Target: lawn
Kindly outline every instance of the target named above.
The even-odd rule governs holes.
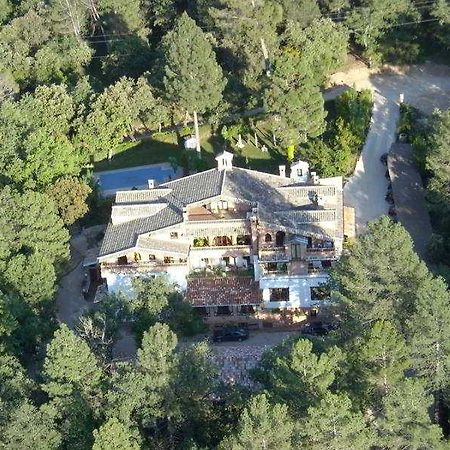
[[[260,147],[264,144],[267,148],[267,152],[262,151],[254,145],[254,135],[243,135],[244,148],[240,149],[236,147],[236,140],[230,144],[226,144],[221,136],[212,135],[209,126],[204,126],[200,129],[203,158],[206,167],[215,167],[214,156],[225,148],[235,153],[235,166],[276,173],[278,169],[278,165],[283,162],[283,156],[278,148],[274,147],[269,132],[264,128],[264,124],[260,122],[256,131]],[[156,134],[151,138],[136,142],[130,141],[124,143],[115,149],[113,158],[109,162],[105,155],[99,155],[94,163],[94,171],[110,170],[166,162],[176,161],[179,166],[184,166],[186,162],[186,151],[178,146],[175,132]]]

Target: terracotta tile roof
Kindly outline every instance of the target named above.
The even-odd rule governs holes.
[[[194,278],[188,280],[186,295],[186,300],[194,306],[216,306],[239,305],[259,305],[262,301],[262,293],[257,282],[254,281],[252,277],[236,277],[229,276],[225,277],[216,277]]]

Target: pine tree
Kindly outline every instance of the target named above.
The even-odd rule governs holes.
[[[410,0],[362,0],[359,8],[353,8],[347,17],[347,24],[354,34],[356,42],[364,48],[369,58],[374,56],[378,46],[378,42],[385,32],[391,25],[396,23],[402,15],[412,11],[412,4]]]
[[[357,412],[353,412],[350,399],[346,396],[342,394],[338,395],[328,392],[317,406],[308,408],[308,417],[302,421],[299,426],[299,448],[311,450],[321,450],[325,449],[334,450],[346,450],[350,448],[361,450],[368,450],[372,448],[375,438],[374,433],[370,430],[365,422],[362,414]]]
[[[77,336],[64,324],[55,332],[54,337],[47,347],[47,353],[44,364],[43,373],[47,383],[43,387],[49,394],[52,397],[66,396],[71,394],[75,391],[88,395],[93,394],[98,389],[102,374],[95,357],[85,342]]]
[[[427,188],[432,210],[440,223],[443,219],[448,219],[443,224],[442,228],[445,228],[445,224],[448,223],[450,214],[450,121],[450,110],[443,112],[437,112],[432,116],[433,127],[430,148],[426,158],[426,168],[432,175]]]
[[[437,449],[441,446],[442,432],[438,426],[431,423],[429,412],[429,408],[432,402],[432,397],[425,394],[423,383],[416,379],[413,378],[405,380],[390,391],[383,399],[383,410],[382,417],[378,419],[374,422],[374,427],[378,434],[378,443],[381,448],[392,449],[403,449],[420,450]]]
[[[294,427],[286,406],[281,404],[271,405],[265,394],[261,394],[252,398],[248,406],[242,414],[239,420],[237,430],[235,434],[225,439],[219,446],[219,450],[288,450],[294,448],[292,443]]]
[[[60,448],[61,439],[61,435],[56,426],[55,418],[45,406],[37,408],[27,401],[13,411],[7,424],[2,431],[0,437],[2,448],[8,449],[33,450],[56,450]]]
[[[419,376],[423,377],[427,387],[435,394],[435,419],[439,421],[439,413],[443,398],[443,393],[450,385],[450,294],[445,281],[441,278],[431,279],[427,284],[420,287],[417,293],[418,299],[415,312],[408,322],[409,344],[415,368]]]
[[[405,341],[391,322],[385,321],[378,321],[373,326],[365,338],[358,353],[359,361],[365,379],[369,386],[369,390],[373,400],[387,394],[399,381],[403,379],[405,370],[410,366],[411,362],[409,358],[408,351]]]
[[[177,22],[175,28],[163,38],[164,62],[164,85],[168,99],[185,111],[193,113],[197,144],[197,151],[200,152],[200,143],[197,114],[212,110],[218,105],[222,98],[222,92],[226,84],[220,67],[216,61],[215,55],[211,45],[202,31],[185,12]]]
[[[281,140],[282,145],[286,147],[291,145],[296,146],[307,141],[309,137],[316,137],[322,134],[325,128],[325,121],[326,113],[324,109],[324,100],[319,88],[315,82],[308,74],[307,61],[303,58],[301,50],[288,47],[280,50],[275,58],[273,74],[271,78],[271,83],[264,93],[264,100],[266,109],[272,116],[272,128]]]
[[[343,334],[357,335],[378,320],[393,320],[396,326],[402,330],[413,312],[418,290],[431,276],[427,268],[414,251],[411,237],[401,225],[393,223],[388,217],[383,217],[369,224],[369,233],[359,238],[352,247],[350,256],[343,256],[332,272],[332,278],[336,292],[337,305],[343,320]]]
[[[154,388],[166,386],[169,383],[172,370],[175,362],[173,352],[177,344],[177,339],[175,335],[166,324],[157,323],[144,333],[141,346],[137,353],[138,357],[138,365],[145,373],[153,378],[153,384]]]
[[[103,424],[98,430],[94,430],[94,443],[91,450],[138,450],[141,448],[135,435],[137,433],[132,433],[129,428],[128,428],[116,419],[112,418]]]
[[[281,356],[275,350],[269,353],[255,373],[256,380],[262,383],[271,393],[277,401],[285,403],[300,416],[309,406],[317,404],[335,380],[335,374],[343,357],[341,350],[335,346],[319,355],[314,352],[312,342],[305,339],[300,339],[292,345],[291,349],[285,349],[286,353]]]

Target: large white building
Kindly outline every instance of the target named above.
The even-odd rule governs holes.
[[[299,161],[291,165],[288,177],[285,166],[280,166],[280,176],[234,167],[232,153],[224,152],[217,156],[217,168],[143,190],[117,192],[110,223],[107,228],[99,257],[102,275],[106,279],[109,291],[130,291],[132,278],[165,273],[186,292],[186,300],[209,314],[224,314],[244,312],[258,308],[295,308],[308,309],[322,302],[325,294],[322,287],[328,278],[327,271],[341,254],[344,235],[342,177],[321,179],[309,172],[308,163]]]

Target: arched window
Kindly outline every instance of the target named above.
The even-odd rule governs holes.
[[[265,242],[267,243],[271,243],[272,241],[272,235],[270,233],[266,233],[268,234],[265,234]]]
[[[282,246],[284,245],[285,237],[285,232],[281,231],[278,231],[276,234],[275,241],[276,239],[276,246]]]

